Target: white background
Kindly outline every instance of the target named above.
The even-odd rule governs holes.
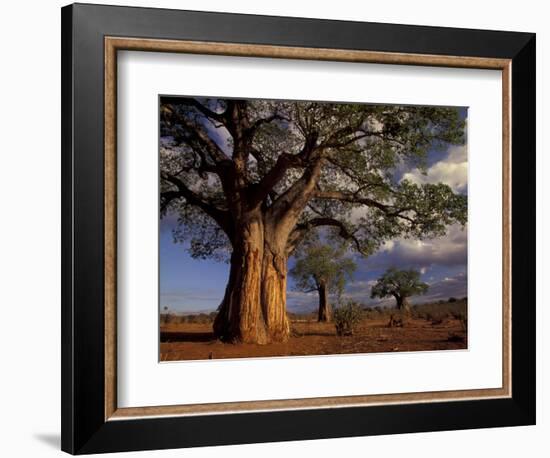
[[[502,387],[501,274],[501,166],[502,148],[501,109],[502,89],[500,72],[492,70],[461,69],[318,62],[134,52],[122,52],[118,62],[118,209],[118,397],[120,407],[336,396]],[[173,362],[158,364],[158,112],[158,94],[183,94],[206,95],[384,103],[435,104],[468,107],[468,190],[470,194],[468,228],[469,269],[468,276],[469,330],[467,351],[451,351],[358,355]],[[281,374],[291,374],[291,383],[281,383]],[[222,391],[218,388],[220,379],[226,380]]]
[[[0,23],[2,54],[0,121],[2,128],[0,139],[0,199],[3,219],[0,228],[0,302],[4,311],[0,323],[0,344],[2,375],[0,379],[1,431],[0,454],[11,457],[43,457],[59,455],[60,313],[60,125],[60,8],[62,1],[11,2],[2,8]],[[547,64],[550,35],[544,3],[536,0],[487,2],[465,0],[461,2],[417,1],[358,2],[353,0],[306,2],[283,0],[273,2],[208,0],[196,1],[135,1],[131,4],[136,5],[250,13],[479,28],[519,30],[537,32],[538,84],[538,270],[538,426],[530,427],[448,432],[226,447],[222,450],[210,448],[133,453],[124,456],[172,456],[209,457],[222,452],[226,457],[284,456],[357,456],[460,457],[484,454],[503,457],[530,456],[536,457],[547,456],[550,431],[550,405],[547,391],[550,347],[543,333],[550,324],[544,305],[550,298],[542,289],[550,260],[550,244],[543,243],[542,235],[550,229],[550,212],[548,208],[550,185],[541,181],[550,175],[550,161],[543,157],[543,141],[548,146],[548,135],[543,137],[544,116],[548,120],[550,105],[548,91],[542,89],[543,69]],[[109,0],[110,4],[124,4],[115,0]]]

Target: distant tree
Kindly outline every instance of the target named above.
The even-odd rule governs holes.
[[[424,294],[428,289],[429,285],[420,281],[420,272],[413,269],[405,270],[399,270],[395,268],[389,268],[371,289],[371,298],[384,298],[392,296],[396,299],[396,304],[398,309],[406,312],[410,312],[410,305],[408,301],[409,297],[416,295]]]
[[[318,321],[323,322],[329,322],[332,318],[332,310],[328,296],[330,292],[341,295],[344,289],[346,282],[352,278],[353,273],[357,267],[353,259],[345,256],[345,248],[342,244],[336,247],[316,241],[307,245],[299,251],[296,263],[290,273],[296,282],[296,288],[301,291],[307,292],[318,291],[319,300]]]
[[[161,313],[161,322],[162,320],[165,324],[169,322],[170,320],[170,313],[167,311],[169,310],[168,306],[164,306],[163,309],[164,313]]]

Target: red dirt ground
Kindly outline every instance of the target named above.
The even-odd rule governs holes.
[[[264,345],[246,344],[224,344],[214,338],[211,323],[173,323],[161,326],[160,361],[167,361],[255,357],[316,355],[360,353],[467,349],[466,334],[459,320],[448,319],[438,324],[422,319],[410,318],[403,327],[387,327],[387,320],[362,320],[353,336],[340,337],[335,334],[335,329],[333,323],[319,323],[315,321],[292,321],[291,326],[291,336],[288,342]]]

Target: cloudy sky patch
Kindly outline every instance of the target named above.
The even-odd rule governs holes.
[[[444,183],[449,185],[455,192],[462,193],[466,193],[467,187],[468,168],[467,157],[467,145],[461,145],[459,146],[451,146],[448,150],[446,157],[442,160],[436,162],[426,169],[425,174],[417,168],[409,172],[403,174],[402,180],[408,180],[416,184],[435,183]]]

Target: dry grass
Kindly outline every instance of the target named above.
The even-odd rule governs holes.
[[[319,323],[310,315],[290,315],[291,323],[291,336],[288,342],[264,345],[244,344],[224,344],[215,339],[212,333],[212,317],[207,315],[192,318],[188,316],[161,322],[161,330],[160,357],[162,361],[282,356],[319,355],[387,352],[414,351],[451,350],[467,348],[467,325],[465,300],[447,304],[431,304],[414,307],[410,317],[403,317],[403,327],[388,327],[390,315],[395,314],[395,310],[369,310],[364,312],[353,336],[337,336],[334,323]]]

